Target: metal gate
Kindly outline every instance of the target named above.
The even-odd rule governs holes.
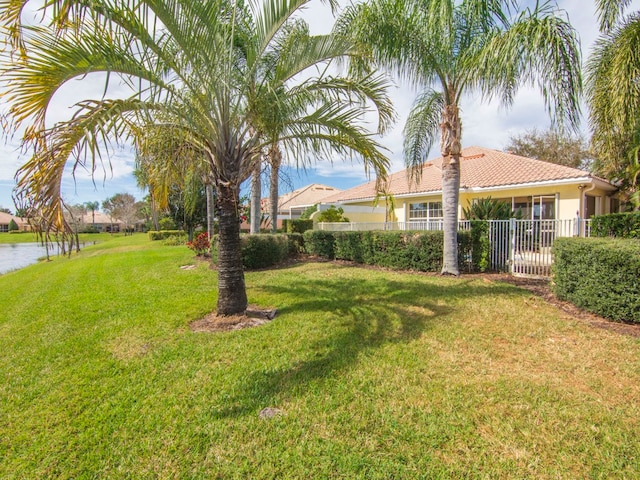
[[[589,236],[589,222],[580,219],[570,220],[497,220],[489,221],[489,233],[491,245],[491,269],[495,271],[507,271],[516,276],[523,276],[537,278],[544,278],[551,276],[551,267],[553,263],[553,255],[552,248],[554,240],[559,237]]]

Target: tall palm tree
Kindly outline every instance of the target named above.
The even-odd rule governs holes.
[[[602,35],[597,41],[586,66],[587,78],[587,99],[590,109],[589,119],[592,132],[591,144],[596,154],[596,167],[602,175],[622,182],[623,189],[631,193],[630,199],[635,203],[636,207],[640,207],[640,192],[638,188],[638,166],[640,162],[640,88],[637,81],[640,76],[640,57],[638,53],[640,42],[640,10],[625,16],[625,9],[631,2],[627,0],[599,0],[597,4],[599,13]]]
[[[511,104],[519,85],[538,85],[553,120],[559,119],[573,127],[578,124],[581,83],[579,43],[575,30],[558,12],[555,3],[549,2],[518,12],[512,10],[513,0],[373,0],[347,9],[337,25],[342,33],[354,36],[370,48],[376,61],[424,89],[415,101],[405,126],[404,155],[411,172],[418,180],[421,167],[438,135],[440,139],[440,152],[443,158],[442,171],[444,222],[444,249],[443,274],[459,275],[456,243],[462,138],[460,103],[465,93],[480,92],[487,100],[498,96],[506,106]]]
[[[47,25],[31,26],[21,24],[21,12],[30,0],[4,0],[0,2],[0,23],[10,37],[12,55],[3,57],[3,97],[10,105],[9,113],[16,126],[27,125],[24,144],[33,150],[33,157],[21,168],[20,186],[26,197],[41,208],[50,224],[65,226],[60,203],[60,183],[67,163],[98,165],[106,142],[130,139],[134,131],[159,124],[176,130],[206,164],[216,188],[219,218],[218,313],[224,315],[244,312],[247,302],[239,239],[239,188],[248,177],[265,140],[252,127],[249,103],[255,83],[255,74],[276,46],[279,32],[304,7],[308,0],[292,0],[239,3],[222,0],[118,0],[51,0],[45,3]],[[388,162],[371,134],[358,121],[366,105],[377,107],[383,127],[393,114],[386,90],[387,82],[374,74],[356,77],[329,76],[324,68],[313,69],[335,60],[358,55],[354,43],[329,35],[300,38],[297,49],[273,64],[277,84],[286,85],[295,79],[292,98],[314,97],[323,101],[302,103],[307,110],[288,125],[286,140],[293,156],[320,158],[323,154],[357,152],[367,167],[384,174]],[[102,93],[77,103],[72,117],[51,127],[45,121],[54,93],[71,79],[93,80],[91,73],[105,73],[106,85],[115,74],[135,92],[128,98],[110,98]],[[317,75],[304,80],[301,76],[310,69]]]

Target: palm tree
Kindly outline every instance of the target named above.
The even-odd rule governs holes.
[[[16,0],[0,3],[0,22],[9,34],[13,55],[5,58],[2,74],[4,97],[15,126],[26,126],[25,147],[33,149],[33,157],[21,168],[19,185],[25,197],[41,208],[47,222],[64,228],[60,199],[60,184],[66,163],[99,165],[105,142],[131,139],[138,130],[158,125],[174,130],[207,166],[216,189],[219,217],[218,314],[228,315],[245,311],[247,301],[239,238],[239,188],[248,177],[266,140],[253,128],[250,104],[257,71],[276,47],[280,32],[306,4],[307,0],[250,2],[246,5],[224,0],[141,0],[137,2],[105,0],[51,0],[44,4],[50,24],[34,27],[21,24],[21,11],[30,0]],[[347,59],[358,54],[353,42],[330,35],[300,37],[297,48],[273,64],[274,85],[288,86],[291,100],[297,100],[305,110],[288,123],[284,141],[292,155],[302,158],[357,152],[366,166],[384,175],[388,162],[371,134],[358,121],[367,104],[378,108],[382,128],[393,116],[386,90],[387,81],[374,74],[357,77],[329,76],[323,66],[336,59]],[[51,127],[44,122],[55,92],[72,78],[93,81],[92,73],[106,73],[105,92],[109,93],[109,79],[116,74],[134,91],[127,99],[100,94],[77,103],[72,117]],[[301,76],[312,69],[316,76],[305,79]],[[299,101],[312,96],[316,102]]]
[[[458,275],[457,229],[462,139],[462,125],[460,117],[460,103],[465,93],[480,92],[487,100],[498,96],[506,106],[511,104],[519,85],[538,85],[553,120],[563,120],[575,128],[579,118],[578,98],[581,90],[579,43],[575,31],[550,2],[519,12],[511,12],[510,7],[515,2],[492,0],[374,0],[348,9],[337,23],[342,33],[353,36],[369,46],[376,61],[424,89],[415,101],[404,129],[404,156],[411,173],[418,181],[420,169],[439,133],[442,162],[442,193],[444,212],[444,257],[442,273]]]
[[[87,209],[91,211],[92,215],[92,228],[95,229],[95,211],[98,210],[99,206],[99,202],[97,201],[88,201],[90,202],[85,202],[85,205]]]
[[[637,53],[640,43],[640,11],[624,17],[624,10],[631,2],[627,0],[599,0],[597,4],[600,17],[600,27],[603,34],[597,41],[586,66],[587,78],[587,99],[590,109],[589,119],[592,132],[591,144],[596,154],[596,168],[603,175],[622,182],[622,188],[631,194],[630,199],[635,202],[636,207],[640,207],[640,195],[637,190],[640,143],[640,90],[637,85],[640,74],[640,58]]]

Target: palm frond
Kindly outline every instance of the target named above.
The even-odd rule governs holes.
[[[439,133],[443,109],[445,105],[445,99],[442,93],[427,89],[415,99],[403,131],[404,141],[404,156],[411,178],[417,182],[420,178],[421,169]]]

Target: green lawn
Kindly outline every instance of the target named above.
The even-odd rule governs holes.
[[[3,305],[0,332],[0,478],[189,478],[383,478],[637,478],[640,474],[640,340],[588,326],[515,287],[470,276],[454,279],[340,266],[330,263],[305,264],[246,274],[250,302],[280,309],[275,321],[257,328],[221,333],[192,333],[188,323],[215,309],[216,275],[204,262],[191,271],[178,268],[195,260],[187,247],[168,247],[139,236],[114,238],[83,250],[80,255],[42,263],[0,277]],[[258,418],[264,407],[280,408],[282,415],[269,419]]]
[[[2,232],[0,235],[0,244],[23,243],[39,242],[39,239],[35,233],[27,232],[12,233]],[[97,233],[95,234],[79,234],[79,238],[80,242],[92,243],[93,242],[100,242],[112,239],[122,235],[120,234]]]

